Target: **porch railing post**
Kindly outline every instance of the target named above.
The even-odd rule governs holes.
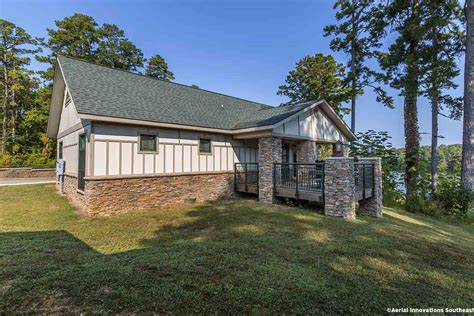
[[[322,198],[322,203],[325,203],[325,182],[324,184],[325,180],[325,165],[323,162],[322,167],[322,178],[321,182],[322,196],[321,194]]]
[[[235,163],[234,166],[234,191],[237,191],[237,163]]]
[[[365,170],[366,168],[366,164],[362,164],[363,175],[362,179],[363,177],[363,199],[365,199],[365,195],[366,195],[365,191],[366,187],[366,174]]]
[[[294,164],[295,168],[296,176],[296,188],[295,193],[297,200],[299,197],[299,179],[298,164]]]
[[[372,165],[372,197],[374,197],[375,193],[374,195],[375,189],[375,167],[373,163]]]
[[[245,191],[248,192],[248,176],[247,163],[244,164],[245,174]]]

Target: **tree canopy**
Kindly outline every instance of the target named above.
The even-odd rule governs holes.
[[[152,77],[162,80],[166,81],[170,81],[174,80],[174,75],[168,68],[168,66],[164,59],[159,55],[154,55],[156,56],[151,57],[147,64],[145,74]]]
[[[335,59],[330,55],[325,55],[319,53],[313,56],[306,56],[297,62],[295,69],[290,71],[285,81],[287,83],[280,86],[277,94],[286,96],[290,98],[290,103],[295,103],[307,101],[325,99],[339,114],[347,113],[347,108],[342,108],[342,103],[348,101],[351,97],[351,89],[344,84],[345,76],[345,68],[343,64],[337,63]]]

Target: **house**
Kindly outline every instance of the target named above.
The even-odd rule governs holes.
[[[65,161],[64,193],[79,203],[91,214],[105,214],[186,202],[212,200],[232,195],[236,187],[236,175],[241,175],[242,165],[245,170],[247,189],[249,180],[248,171],[253,165],[257,173],[254,183],[261,202],[274,202],[275,163],[283,163],[283,167],[288,169],[286,163],[316,163],[318,144],[333,144],[335,149],[343,147],[356,138],[349,128],[325,101],[318,101],[275,107],[213,92],[164,81],[63,56],[57,56],[47,135],[58,140],[58,157]],[[284,170],[284,181],[298,176],[302,169]],[[335,163],[352,161],[349,172],[352,178],[354,163],[350,158],[339,157]],[[334,150],[335,155],[344,156],[344,150]]]

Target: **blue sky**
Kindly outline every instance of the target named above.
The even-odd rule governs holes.
[[[91,15],[99,23],[113,23],[125,30],[127,37],[149,57],[158,53],[165,58],[179,83],[196,84],[202,88],[272,105],[277,105],[288,100],[275,93],[297,61],[305,55],[318,53],[333,54],[339,62],[346,62],[346,55],[331,52],[328,39],[323,36],[323,27],[335,21],[331,0],[306,1],[300,0],[252,0],[229,1],[205,0],[170,0],[162,1],[140,0],[131,1],[119,0],[0,0],[0,16],[19,25],[35,36],[46,37],[46,28],[53,28],[55,20],[77,13]],[[400,147],[404,145],[402,99],[397,96],[394,110],[385,108],[376,102],[373,94],[367,91],[365,95],[358,98],[357,131],[372,129],[379,131],[388,131],[395,146]],[[462,123],[440,117],[440,135],[446,137],[439,142],[445,144],[462,143]],[[419,99],[420,132],[430,132],[431,117],[429,103],[423,99]],[[423,134],[421,144],[430,144],[430,134]],[[454,94],[458,97],[462,92],[462,78],[457,78],[460,88]],[[31,66],[37,69],[43,66],[35,63]],[[346,116],[346,122],[350,124],[350,119]],[[396,91],[391,91],[392,95],[396,96]]]

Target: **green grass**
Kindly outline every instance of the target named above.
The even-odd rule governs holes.
[[[382,313],[389,307],[472,307],[474,303],[474,235],[472,225],[453,225],[423,216],[387,209],[382,219],[360,217],[353,221],[327,217],[311,211],[281,206],[263,206],[253,201],[237,200],[220,203],[182,207],[178,209],[141,212],[110,217],[90,218],[80,217],[64,198],[57,195],[51,185],[0,187],[0,311],[35,312],[107,312],[240,313]]]

